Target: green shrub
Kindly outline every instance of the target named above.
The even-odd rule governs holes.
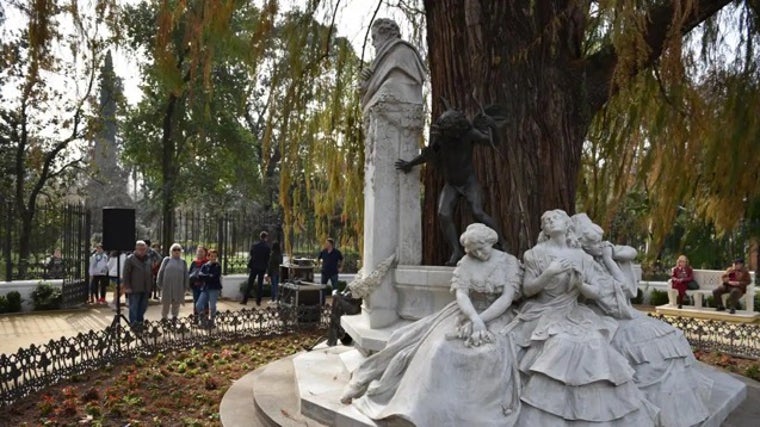
[[[20,312],[22,309],[21,302],[22,304],[22,299],[19,292],[15,291],[11,291],[5,296],[0,295],[0,313],[9,313]]]
[[[710,307],[714,308],[716,307],[714,298],[712,295],[708,295],[704,297],[703,306],[706,307]]]
[[[6,295],[7,303],[7,311],[5,311],[9,313],[22,312],[22,299],[20,293],[17,291],[11,291]]]
[[[342,266],[342,273],[355,273],[359,271],[361,258],[359,252],[352,249],[347,249],[342,251],[344,258]]]
[[[639,305],[643,303],[644,295],[642,290],[641,289],[637,289],[637,294],[635,297],[631,298],[631,303],[634,304]]]
[[[60,309],[62,302],[62,295],[60,289],[46,283],[40,283],[32,293],[32,299],[34,307],[34,310],[49,310]]]
[[[757,289],[755,294],[754,297],[754,309],[756,312],[760,312],[760,292],[757,292]]]
[[[656,289],[652,289],[650,296],[650,305],[657,306],[666,304],[669,302],[668,297],[668,291],[661,291]]]

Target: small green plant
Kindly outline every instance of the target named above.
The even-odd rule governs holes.
[[[666,304],[669,302],[668,297],[668,291],[661,291],[656,289],[652,289],[650,296],[650,305],[657,306]]]
[[[644,294],[642,290],[641,289],[637,289],[637,294],[635,297],[631,298],[631,302],[632,304],[641,305],[643,302],[644,298]]]
[[[19,292],[17,291],[11,291],[6,295],[7,303],[7,313],[13,313],[22,311],[22,303],[23,301]]]
[[[760,366],[757,364],[752,364],[745,369],[745,376],[746,376],[755,380],[760,380]]]
[[[61,308],[62,298],[61,290],[47,283],[40,283],[32,293],[32,299],[34,307],[34,310],[52,310]]]

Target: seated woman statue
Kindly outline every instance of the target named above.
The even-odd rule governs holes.
[[[647,401],[633,380],[634,372],[627,360],[610,345],[618,323],[608,316],[601,316],[580,302],[580,298],[596,300],[602,287],[600,281],[604,276],[600,266],[582,250],[572,230],[570,217],[562,210],[546,211],[541,217],[542,229],[537,244],[524,254],[524,275],[522,291],[525,301],[518,310],[519,314],[503,331],[516,346],[521,382],[521,410],[516,426],[654,426],[657,414],[656,408]]]
[[[456,294],[456,300],[438,312],[394,332],[383,350],[367,358],[354,373],[341,400],[345,403],[351,403],[371,419],[391,421],[393,425],[440,426],[513,426],[519,411],[519,380],[512,346],[505,335],[493,334],[506,326],[513,316],[508,308],[519,295],[521,269],[516,257],[492,248],[498,239],[497,232],[478,222],[469,226],[459,239],[467,254],[455,267],[450,290]]]
[[[636,295],[637,283],[630,272],[636,249],[626,246],[617,246],[602,240],[603,229],[591,221],[586,214],[577,214],[572,217],[575,231],[584,250],[591,255],[604,270],[607,276],[604,287],[595,303],[599,311],[618,319],[618,328],[611,342],[612,346],[626,358],[635,371],[634,381],[649,401],[659,407],[658,425],[672,427],[697,425],[710,415],[707,405],[713,382],[696,371],[696,362],[690,346],[681,331],[664,322],[650,317],[632,308],[629,298]]]

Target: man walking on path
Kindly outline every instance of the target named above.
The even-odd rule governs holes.
[[[342,268],[343,256],[339,250],[335,248],[334,239],[328,238],[326,240],[324,248],[318,256],[318,260],[321,261],[321,284],[327,284],[330,280],[332,289],[338,289],[338,274]],[[323,294],[323,302],[325,295],[329,295],[330,291],[325,291]]]
[[[267,242],[268,234],[265,230],[259,234],[260,240],[251,247],[250,252],[250,256],[248,264],[250,271],[246,288],[241,304],[246,305],[255,279],[257,286],[256,291],[256,305],[260,306],[262,298],[264,276],[265,276],[268,267],[271,250]]]
[[[144,315],[148,306],[148,301],[153,284],[152,263],[147,254],[148,247],[145,242],[140,240],[136,242],[135,252],[127,258],[124,268],[123,285],[129,304],[129,323],[134,326],[141,324],[144,320]]]

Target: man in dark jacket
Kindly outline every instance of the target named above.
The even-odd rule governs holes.
[[[259,234],[260,239],[257,243],[253,244],[250,250],[250,256],[248,266],[250,270],[246,290],[243,296],[242,305],[246,305],[252,287],[255,279],[257,284],[256,293],[256,304],[258,307],[261,303],[264,277],[268,267],[271,250],[267,242],[268,234],[265,230]]]
[[[144,320],[144,315],[148,307],[148,299],[153,286],[152,263],[147,254],[148,247],[144,241],[137,241],[134,253],[127,258],[123,270],[123,286],[129,302],[129,320],[131,325],[140,325]]]

